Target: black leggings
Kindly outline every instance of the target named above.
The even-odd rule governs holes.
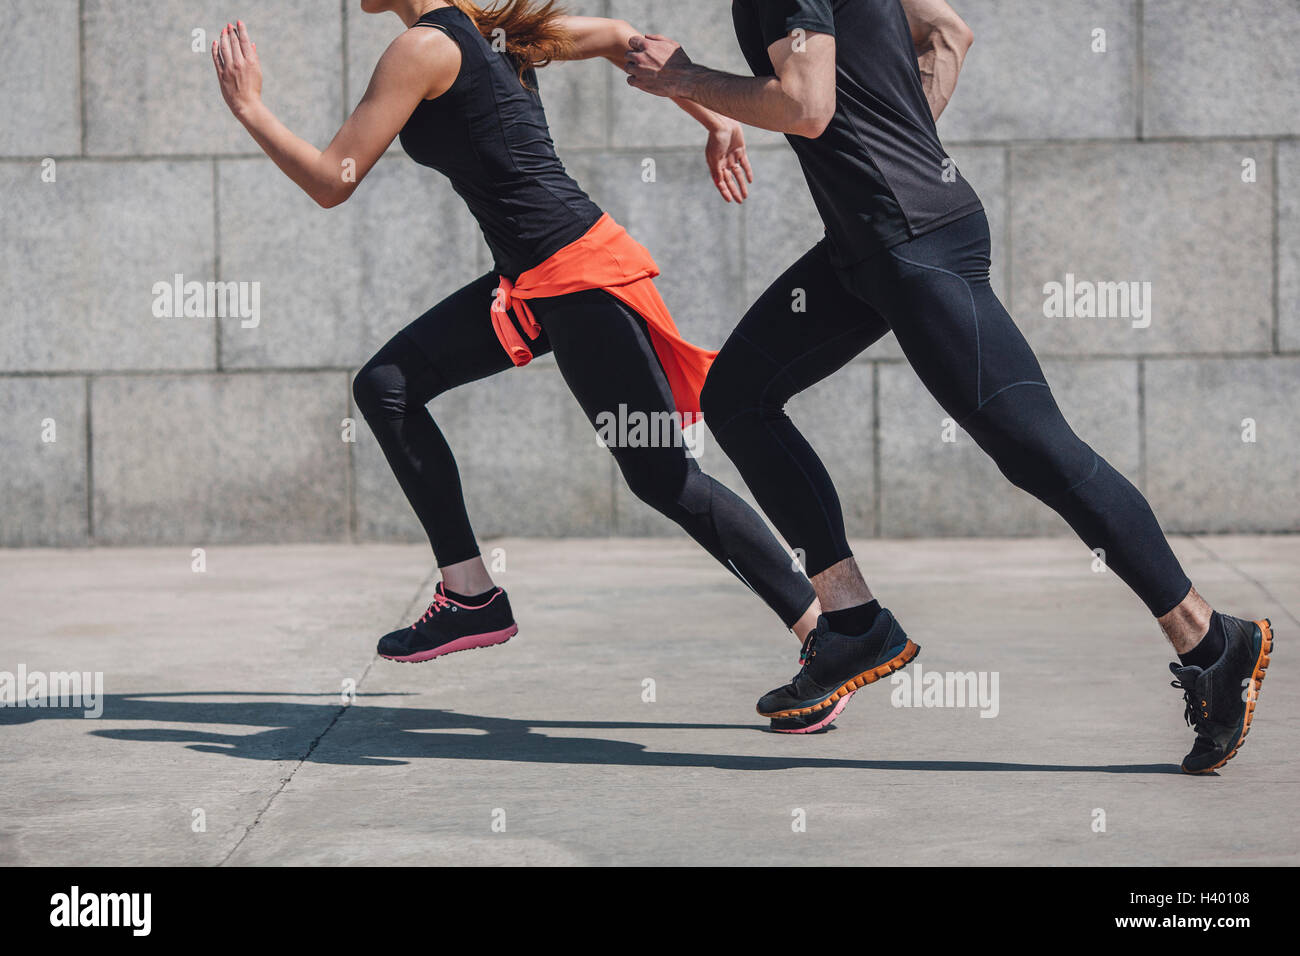
[[[452,295],[396,335],[362,368],[354,383],[354,396],[432,544],[440,567],[478,557],[479,549],[469,521],[454,456],[425,405],[448,389],[513,368],[495,335],[488,312],[498,279],[489,273]],[[807,610],[815,596],[810,584],[758,515],[736,495],[703,472],[686,449],[675,423],[672,442],[659,441],[656,447],[610,447],[629,488],[641,499],[677,523],[714,557],[756,592],[790,626]],[[641,318],[603,290],[594,290],[530,302],[543,333],[530,347],[536,356],[553,351],[561,374],[594,427],[601,412],[660,415],[674,410],[671,392]]]
[[[783,410],[790,397],[835,372],[892,328],[912,368],[946,412],[967,431],[1012,483],[1043,501],[1062,516],[1091,549],[1104,549],[1105,561],[1159,617],[1185,598],[1191,586],[1142,494],[1072,431],[1058,408],[1034,354],[989,283],[989,231],[981,211],[881,253],[846,271],[833,268],[825,243],[813,248],[765,292],[732,334],[710,372],[702,397],[705,416],[718,443],[736,464],[762,508],[791,545],[805,549],[808,575],[815,575],[850,556],[838,496],[822,463]],[[801,291],[807,311],[792,310]]]

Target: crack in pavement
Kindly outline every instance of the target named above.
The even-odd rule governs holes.
[[[225,866],[252,835],[276,800],[287,788],[297,773],[351,707],[351,704],[341,704],[325,728],[311,740],[303,754],[280,783],[231,849],[226,854],[216,866]],[[1290,621],[1300,629],[1300,619],[1262,582],[1245,571],[1232,561],[1221,556],[1195,534],[1184,536],[1195,545],[1211,560],[1227,568],[1254,587],[1268,600],[1274,603]],[[401,620],[408,620],[419,606],[419,600],[437,573],[436,567],[423,579],[404,611]],[[356,688],[359,692],[378,659],[376,654],[367,664],[357,682]]]
[[[352,704],[341,704],[327,726],[311,740],[304,754],[300,757],[287,776],[283,777],[278,786],[235,844],[217,864],[218,867],[225,866],[252,834],[278,797],[283,793],[298,771],[310,758],[326,735],[332,730],[346,712],[351,708]],[[422,581],[413,597],[408,603],[400,620],[408,620],[418,606],[420,595],[424,593],[439,569],[435,567]],[[356,684],[356,689],[359,693],[365,680],[379,658],[376,654],[367,664]]]

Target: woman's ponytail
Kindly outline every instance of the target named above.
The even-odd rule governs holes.
[[[525,83],[524,75],[530,69],[544,66],[556,59],[562,59],[572,50],[573,40],[558,22],[565,12],[557,6],[557,0],[538,2],[534,0],[503,0],[488,7],[481,7],[471,0],[448,0],[472,19],[480,32],[496,49],[503,50],[516,64],[521,84]]]

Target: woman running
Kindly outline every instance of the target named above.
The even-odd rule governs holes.
[[[380,638],[378,652],[388,660],[414,662],[504,642],[518,631],[507,598],[488,573],[471,527],[453,454],[425,405],[446,390],[524,364],[535,355],[553,351],[560,373],[594,427],[602,413],[642,413],[649,422],[670,421],[672,439],[637,448],[609,446],[631,491],[680,526],[766,602],[802,641],[815,623],[819,608],[811,586],[751,507],[702,471],[686,449],[677,423],[698,417],[700,388],[714,355],[682,340],[651,279],[659,272],[648,252],[596,206],[566,172],[555,152],[537,89],[535,69],[553,60],[605,57],[621,68],[633,29],[622,21],[561,15],[552,3],[509,0],[487,11],[466,0],[361,0],[363,12],[395,12],[409,28],[387,48],[360,103],[324,152],[291,133],[261,101],[261,71],[256,47],[243,23],[227,24],[212,52],[226,105],[278,167],[324,208],[344,202],[397,136],[411,158],[444,174],[477,219],[495,261],[494,269],[439,303],[393,337],[361,370],[354,383],[354,396],[430,541],[442,575],[433,603],[416,623]],[[707,157],[722,198],[743,202],[751,176],[739,124],[683,100],[679,104],[709,130]]]

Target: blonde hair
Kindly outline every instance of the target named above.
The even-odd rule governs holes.
[[[506,53],[516,64],[520,82],[526,86],[525,73],[530,69],[542,67],[557,59],[562,59],[573,50],[573,39],[559,24],[559,18],[565,15],[565,11],[557,6],[557,0],[503,0],[488,7],[482,7],[471,0],[447,0],[469,17],[483,36],[492,43],[504,40]]]

